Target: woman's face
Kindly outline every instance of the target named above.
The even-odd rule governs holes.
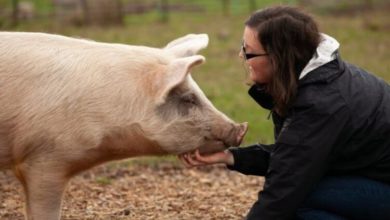
[[[242,58],[246,64],[249,70],[249,78],[254,82],[260,84],[266,84],[270,82],[272,76],[271,65],[269,57],[266,53],[263,47],[257,38],[258,32],[247,26],[246,26],[244,30],[243,39],[243,47],[239,54],[240,58]],[[247,58],[244,54],[250,54]],[[255,54],[257,56],[251,56]]]

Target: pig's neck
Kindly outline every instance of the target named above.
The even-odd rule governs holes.
[[[111,157],[115,157],[112,159],[120,159],[129,157],[149,155],[159,155],[168,154],[157,143],[145,137],[144,133],[141,128],[140,124],[134,124],[125,128],[119,128],[113,129],[104,137],[102,142],[100,146],[99,145],[100,150],[104,152]]]

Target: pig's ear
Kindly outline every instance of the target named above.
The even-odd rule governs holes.
[[[207,34],[189,34],[185,36],[172,41],[172,42],[168,43],[166,47],[163,49],[171,53],[176,57],[184,57],[191,56],[196,54],[202,49],[206,48],[208,45],[209,39]]]
[[[172,61],[168,66],[167,73],[163,77],[159,83],[160,88],[161,88],[159,93],[160,95],[158,102],[163,103],[168,95],[170,91],[185,81],[186,78],[190,71],[194,66],[202,64],[205,60],[204,56],[198,55],[193,55],[195,56],[191,56],[183,58],[179,58]]]

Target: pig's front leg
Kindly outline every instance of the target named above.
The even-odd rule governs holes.
[[[23,164],[18,166],[16,170],[18,178],[22,183],[24,187],[26,198],[26,219],[31,220],[55,220],[60,219],[61,203],[63,193],[68,180],[60,164],[40,162],[42,163]]]

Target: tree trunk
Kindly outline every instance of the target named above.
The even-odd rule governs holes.
[[[86,24],[101,25],[105,25],[122,24],[123,22],[122,5],[120,0],[82,0],[82,7],[84,11],[84,16]]]
[[[11,0],[12,2],[12,25],[15,26],[18,24],[18,15],[19,13],[18,10],[19,12],[18,7],[19,9],[18,4],[18,0]]]

